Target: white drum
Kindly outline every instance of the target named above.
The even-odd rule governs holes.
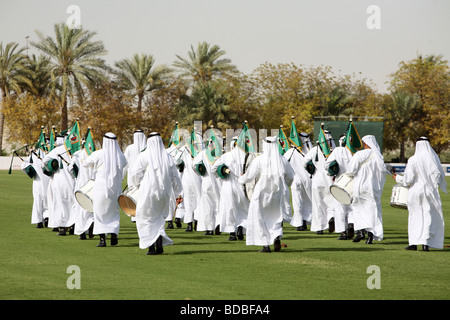
[[[251,200],[253,192],[257,182],[257,179],[256,179],[244,184],[243,186],[243,190],[246,197],[249,201]],[[247,172],[250,165],[253,161],[260,154],[254,153],[246,153],[244,161],[243,169],[243,173]]]
[[[353,197],[353,184],[354,180],[352,176],[349,175],[344,173],[335,181],[333,185],[330,186],[330,192],[336,200],[343,204],[348,205],[352,203]]]
[[[118,199],[119,205],[126,215],[130,216],[134,217],[136,213],[136,207],[138,200],[139,188],[133,186],[129,189],[128,189],[120,195]]]
[[[91,179],[90,178],[85,185],[75,192],[75,197],[78,202],[82,208],[89,212],[93,213],[93,190],[95,181]]]
[[[392,191],[391,195],[390,206],[397,208],[406,209],[407,209],[408,192],[408,188],[402,186],[398,184],[394,185]]]

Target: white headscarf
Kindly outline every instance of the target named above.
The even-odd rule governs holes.
[[[146,137],[142,130],[136,130],[133,135],[133,144],[137,146],[138,153],[139,152],[146,148]]]
[[[102,149],[104,150],[103,155],[103,160],[105,179],[109,190],[112,188],[115,180],[118,175],[122,176],[123,168],[126,164],[126,160],[117,142],[117,138],[115,134],[110,132],[105,134],[103,138]]]
[[[362,141],[367,144],[379,158],[384,159],[383,155],[381,153],[380,148],[377,142],[375,137],[372,135],[367,135],[363,137],[362,136]]]
[[[281,180],[284,175],[284,167],[282,162],[282,158],[278,150],[277,137],[268,137],[263,140],[263,153],[262,155],[265,159],[266,176],[267,176],[266,186],[262,187],[268,191],[276,192],[280,190],[282,186],[281,185],[282,180]],[[266,188],[270,186],[270,191]]]
[[[445,180],[445,174],[439,158],[438,156],[431,146],[429,142],[426,138],[422,137],[416,142],[416,147],[414,157],[416,160],[419,167],[419,176],[421,176],[422,180],[432,185],[438,184],[443,192],[447,193],[447,184]]]
[[[65,138],[62,136],[57,136],[55,143],[55,146],[60,146],[64,144]]]
[[[174,163],[171,160],[170,156],[167,152],[164,145],[160,134],[156,132],[152,132],[149,136],[147,140],[147,148],[145,152],[147,152],[149,159],[149,166],[148,170],[154,172],[156,178],[158,191],[162,194],[169,187],[171,186],[170,171],[170,166]]]

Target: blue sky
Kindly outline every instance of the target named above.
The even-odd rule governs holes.
[[[97,32],[95,39],[103,41],[108,53],[104,60],[111,64],[118,60],[129,57],[136,53],[152,54],[156,59],[156,64],[170,64],[176,59],[175,54],[186,56],[191,46],[203,41],[218,45],[227,52],[227,56],[243,73],[249,73],[264,62],[302,64],[307,66],[330,65],[337,74],[355,74],[359,77],[373,80],[379,92],[386,92],[388,75],[396,70],[400,61],[413,59],[418,53],[443,55],[447,61],[450,57],[450,0],[392,0],[388,1],[344,0],[124,0],[95,0],[87,1],[45,0],[41,1],[21,0],[0,2],[0,39],[3,43],[14,41],[26,46],[26,35],[31,40],[37,40],[35,30],[39,30],[45,34],[52,35],[54,23],[67,21],[72,14],[66,12],[69,5],[77,5],[80,9],[80,19],[84,28]],[[380,29],[369,29],[366,24],[371,15],[365,11],[373,4],[380,8]],[[29,53],[37,53],[35,49],[30,48]]]

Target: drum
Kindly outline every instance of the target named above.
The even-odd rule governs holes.
[[[196,172],[201,176],[205,175],[206,171],[206,168],[202,161],[201,163],[197,164],[195,167]]]
[[[390,206],[397,208],[403,209],[407,209],[408,192],[408,188],[402,186],[398,184],[394,185],[392,191],[391,195]]]
[[[342,174],[334,183],[334,184],[330,186],[330,192],[336,200],[343,204],[348,205],[352,203],[353,197],[352,198],[353,192],[353,177],[347,174]]]
[[[75,192],[75,197],[80,206],[87,211],[92,213],[93,211],[93,196],[94,180],[91,179],[87,181],[85,185]]]
[[[53,174],[54,173],[58,170],[59,166],[58,160],[56,159],[50,159],[52,160],[48,161],[46,167],[47,171]]]
[[[217,170],[217,173],[220,178],[223,179],[227,178],[230,173],[230,169],[225,165],[223,164],[224,165],[220,165]]]
[[[29,164],[28,166],[24,168],[24,172],[32,179],[36,176],[36,172],[33,166],[34,165]]]
[[[133,186],[121,194],[118,199],[119,205],[126,215],[130,216],[134,217],[136,213],[136,208],[138,200],[138,194],[139,188]]]

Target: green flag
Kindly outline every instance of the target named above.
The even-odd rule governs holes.
[[[289,140],[294,146],[301,149],[303,145],[302,146],[302,141],[299,135],[297,130],[293,118],[291,124],[291,129],[290,133]]]
[[[247,153],[250,152],[254,153],[255,151],[255,146],[254,144],[246,122],[245,123],[244,121],[242,130],[238,138],[237,142],[237,146]]]
[[[41,129],[41,130],[38,141],[35,146],[36,149],[42,149],[44,151],[48,151],[47,143],[46,142],[45,135],[43,129]]]
[[[72,155],[77,151],[81,149],[81,139],[79,125],[77,120],[71,129],[70,129],[68,137],[66,138],[64,143],[66,150],[70,151],[71,156]]]
[[[49,144],[49,151],[52,151],[55,147],[56,136],[55,133],[54,127],[53,125],[50,133]]]
[[[328,157],[331,152],[331,148],[329,143],[326,137],[326,135],[324,131],[323,124],[320,128],[319,136],[318,138],[318,142],[322,151],[326,158],[327,157]]]
[[[95,145],[92,133],[90,129],[89,127],[87,132],[84,144],[84,148],[87,154],[91,156],[92,152],[96,151]]]
[[[277,138],[278,142],[279,151],[281,155],[288,151],[289,147],[288,142],[288,140],[283,130],[282,131],[282,126],[280,126]]]
[[[194,157],[195,158],[201,150],[201,143],[199,140],[195,131],[195,128],[193,128],[189,139],[189,147],[192,157]]]
[[[172,133],[171,136],[168,146],[169,148],[173,143],[176,146],[178,146],[180,142],[180,136],[179,131],[178,122],[176,122],[175,128]]]
[[[352,154],[356,153],[358,151],[363,149],[363,144],[355,126],[352,121],[350,121],[344,138],[344,146],[348,148]]]
[[[210,129],[210,134],[208,138],[206,149],[206,154],[209,162],[212,163],[222,155],[222,149],[220,144],[215,133],[214,134],[214,130]]]

